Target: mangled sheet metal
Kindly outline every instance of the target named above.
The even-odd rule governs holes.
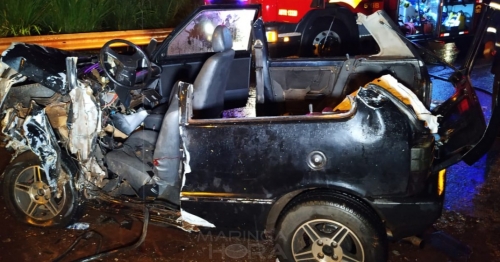
[[[14,150],[14,157],[27,150],[31,150],[40,158],[42,167],[45,172],[49,184],[53,189],[57,187],[58,181],[66,176],[59,168],[60,148],[58,142],[65,144],[71,153],[76,155],[88,180],[95,184],[99,185],[106,175],[92,154],[94,144],[101,129],[101,111],[88,84],[77,79],[77,57],[69,57],[63,52],[33,45],[19,44],[14,44],[3,53],[2,62],[0,62],[0,95],[2,107],[8,104],[9,108],[3,108],[1,112],[2,118],[2,134],[8,138],[7,147]],[[44,98],[31,97],[30,108],[23,108],[22,104],[14,105],[3,102],[14,85],[29,79],[42,84],[30,86],[33,88],[44,88],[48,87],[56,92],[52,97]],[[17,70],[21,70],[23,75],[27,75],[28,77],[20,75]],[[53,130],[58,130],[58,139]],[[51,63],[49,67],[47,63]]]
[[[18,83],[23,82],[28,78],[19,74],[0,60],[0,106],[4,104],[4,101],[12,86]]]
[[[385,75],[381,77],[367,84],[367,85],[374,84],[383,88],[388,91],[400,100],[406,105],[412,107],[416,114],[418,119],[424,121],[427,127],[432,133],[437,134],[439,126],[438,120],[438,116],[435,116],[429,111],[412,91],[400,83],[399,83],[397,79],[390,75]],[[334,111],[344,111],[350,109],[350,101],[346,98],[338,105],[334,109]],[[358,92],[358,91],[351,93],[351,96],[355,96]]]
[[[7,147],[14,149],[15,152],[13,158],[15,158],[18,154],[30,149],[24,139],[24,138],[21,132],[22,128],[23,119],[21,119],[17,116],[16,109],[12,108],[3,111],[2,105],[3,105],[6,97],[10,90],[12,86],[18,83],[25,81],[27,78],[19,74],[0,60],[0,116],[5,116],[1,119],[2,129],[2,134],[11,138],[8,142]]]
[[[211,228],[215,228],[215,225],[209,222],[204,219],[185,211],[182,208],[181,210],[181,215],[178,219],[177,221],[180,222],[186,222],[190,224],[199,226],[204,227]],[[185,228],[182,228],[187,231],[192,231]]]
[[[51,188],[56,188],[57,184],[57,174],[59,174],[59,165],[60,149],[57,143],[57,140],[47,119],[44,110],[34,103],[32,103],[31,112],[26,118],[23,125],[23,132],[26,138],[29,147],[40,159],[42,168],[44,171],[48,182]]]
[[[24,119],[18,117],[16,112],[14,108],[10,108],[5,111],[5,115],[1,122],[2,127],[2,134],[9,138],[6,148],[10,148],[15,151],[11,159],[13,159],[19,155],[19,154],[24,152],[30,149],[26,142],[22,132],[23,129],[22,126]]]
[[[45,47],[33,44],[13,43],[8,49],[3,52],[1,61],[14,70],[34,81],[62,94],[66,94],[69,90],[66,84],[66,73],[65,58],[71,56],[71,53],[53,48]]]
[[[59,132],[61,142],[66,144],[69,139],[69,130],[67,124],[69,107],[70,107],[69,103],[63,102],[55,102],[48,104],[45,108],[45,112],[49,120],[51,126]]]
[[[101,111],[94,99],[91,88],[80,81],[76,77],[76,69],[77,57],[68,57],[66,60],[68,77],[67,77],[71,100],[71,113],[67,124],[69,128],[69,142],[68,146],[71,153],[76,155],[86,174],[86,179],[99,186],[102,182],[106,174],[97,163],[96,159],[92,154],[94,142],[96,141],[99,132],[101,132]]]
[[[411,106],[415,112],[419,120],[425,121],[427,127],[434,134],[438,133],[439,124],[438,121],[438,116],[434,116],[424,105],[412,91],[401,83],[399,83],[397,79],[390,75],[385,75],[371,83],[377,84],[383,87],[390,92],[395,95],[402,101],[406,104]]]
[[[86,161],[90,158],[90,154],[92,150],[92,145],[98,133],[101,129],[100,110],[97,106],[93,98],[91,88],[78,81],[73,82],[76,86],[71,87],[70,95],[72,104],[70,121],[68,124],[70,127],[70,139],[69,148],[72,153],[78,156],[81,161]],[[76,58],[69,58],[72,63],[76,64]]]
[[[377,43],[380,49],[379,53],[371,56],[382,57],[414,57],[413,53],[408,46],[397,32],[398,28],[396,24],[389,18],[385,12],[379,11],[371,15],[367,16],[361,13],[356,14],[358,15],[357,23],[366,27]]]

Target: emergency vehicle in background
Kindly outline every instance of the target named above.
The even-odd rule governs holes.
[[[261,4],[262,19],[266,24],[267,36],[269,44],[269,51],[273,57],[294,55],[305,56],[333,56],[371,52],[370,37],[365,35],[363,29],[356,24],[355,13],[371,14],[379,10],[385,10],[399,25],[402,32],[410,39],[416,41],[434,41],[453,42],[464,38],[463,43],[467,43],[468,36],[472,36],[481,13],[481,4],[484,0],[205,0],[205,4]]]

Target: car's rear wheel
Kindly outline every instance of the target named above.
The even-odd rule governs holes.
[[[31,152],[20,155],[5,170],[3,184],[3,192],[7,207],[18,220],[27,224],[43,227],[63,227],[74,221],[79,207],[77,194],[72,185],[72,181],[67,181],[60,196],[51,190],[42,167],[41,167],[39,158]],[[62,164],[63,172],[70,172]]]
[[[362,262],[377,261],[387,261],[387,240],[381,221],[372,210],[359,200],[344,194],[322,196],[318,195],[308,196],[297,201],[286,211],[277,228],[277,243],[279,248],[276,254],[281,261],[354,261]]]

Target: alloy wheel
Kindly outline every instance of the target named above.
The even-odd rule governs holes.
[[[364,251],[360,240],[349,228],[342,224],[332,220],[326,219],[317,219],[308,221],[299,226],[293,236],[291,244],[293,255],[295,261],[310,261],[333,262],[345,261],[354,262],[364,262]]]
[[[57,197],[51,190],[46,181],[45,174],[39,165],[28,167],[22,170],[15,181],[14,196],[17,207],[33,220],[46,220],[51,219],[59,215],[65,204],[65,195],[66,193],[64,189],[60,198]]]

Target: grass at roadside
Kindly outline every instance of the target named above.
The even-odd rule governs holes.
[[[32,0],[28,1],[14,0],[0,0],[0,37],[5,36],[23,36],[35,34],[40,34],[42,30],[42,24],[45,17],[47,8],[46,1],[42,0]]]
[[[105,23],[105,27],[111,30],[125,30],[133,28],[143,29],[142,24],[138,23],[139,19],[143,14],[141,7],[141,1],[125,0],[109,0],[112,4],[112,6],[120,6],[120,8],[114,8],[106,18]]]
[[[202,4],[202,0],[83,0],[0,0],[0,37],[33,35],[38,34],[52,34],[123,30],[148,29],[172,27],[198,6]]]
[[[87,32],[98,31],[102,29],[102,24],[106,16],[110,11],[112,6],[110,1],[104,0],[49,0],[51,14],[47,16],[46,23],[53,33],[62,33],[60,32],[68,33]]]

